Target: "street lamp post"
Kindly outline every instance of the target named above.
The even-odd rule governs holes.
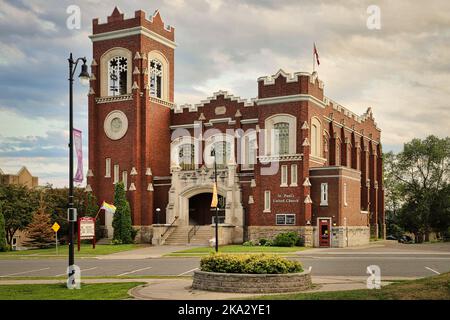
[[[161,209],[160,208],[156,208],[156,221],[158,225],[159,223],[159,216]]]
[[[215,252],[218,252],[218,209],[218,204],[217,202],[215,209]],[[215,149],[213,149],[211,154],[214,159],[214,180],[216,188],[216,192],[217,190],[217,169],[216,156]]]
[[[68,60],[69,66],[69,137],[69,185],[68,208],[69,234],[69,266],[68,277],[73,276],[75,271],[74,266],[74,229],[77,216],[76,208],[74,208],[74,198],[73,191],[74,187],[73,174],[73,88],[74,74],[77,66],[80,61],[84,61],[81,68],[81,72],[79,75],[80,83],[83,85],[89,84],[90,75],[89,75],[85,57],[74,60],[71,52]]]

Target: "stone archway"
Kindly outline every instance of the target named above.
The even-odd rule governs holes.
[[[179,220],[178,225],[188,225],[194,221],[190,220],[190,200],[198,196],[205,195],[211,195],[206,200],[207,196],[202,200],[206,201],[203,207],[205,210],[210,207],[212,192],[211,188],[205,187],[195,187],[187,190],[180,195],[180,199]],[[218,195],[225,199],[226,197],[226,191],[218,187]],[[224,210],[225,218],[231,214],[230,209],[224,206]]]
[[[212,193],[200,193],[189,198],[189,225],[209,225],[214,223],[215,209],[210,207],[211,202],[212,198]],[[226,202],[226,198],[218,194],[219,205],[218,206],[218,211],[219,223],[224,223],[225,219]]]

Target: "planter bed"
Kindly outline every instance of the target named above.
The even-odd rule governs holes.
[[[222,273],[199,271],[195,271],[193,279],[193,289],[202,290],[222,292],[245,293],[273,293],[294,292],[306,290],[312,287],[310,272],[306,271],[299,273],[275,274],[250,274],[228,273]]]

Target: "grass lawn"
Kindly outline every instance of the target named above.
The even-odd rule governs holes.
[[[65,284],[31,284],[9,285],[0,285],[0,300],[117,300],[131,298],[127,293],[131,288],[144,284],[140,282],[129,282],[125,283],[113,283],[81,284],[81,289],[68,290]]]
[[[292,253],[308,249],[304,247],[287,247],[253,246],[231,245],[219,246],[219,252],[230,253],[260,253],[283,254],[287,254]],[[206,255],[215,251],[214,247],[196,247],[194,248],[188,249],[174,252],[166,255],[169,256],[191,256]]]
[[[256,297],[253,299],[260,300],[450,300],[450,273],[446,273],[437,276],[429,277],[416,280],[398,282],[385,286],[380,289],[367,289],[329,292],[303,293],[272,295]]]
[[[88,244],[82,244],[79,252],[77,251],[77,247],[75,244],[75,256],[82,257],[89,257],[93,256],[110,254],[118,252],[126,251],[143,247],[140,245],[134,244],[112,245],[108,244],[98,245],[97,244],[95,249],[92,248],[92,245]],[[43,249],[35,249],[15,251],[4,252],[0,252],[0,259],[16,258],[21,257],[48,257],[55,258],[62,257],[66,258],[68,255],[68,245],[58,246],[58,254],[56,254],[55,248]]]

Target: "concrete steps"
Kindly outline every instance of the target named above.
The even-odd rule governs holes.
[[[190,229],[189,225],[184,227],[178,226],[175,229],[168,237],[165,241],[164,244],[169,245],[186,245],[188,242],[188,233]]]
[[[196,233],[191,239],[189,244],[194,245],[209,245],[209,240],[211,239],[211,235],[212,229],[210,225],[205,225],[207,226],[200,226]]]
[[[190,242],[188,242],[188,236],[189,232],[193,226],[182,226],[184,227],[177,226],[170,236],[165,240],[164,245],[184,245],[188,244],[195,245],[209,245],[209,241],[211,237],[211,225],[206,225],[204,226],[200,226],[197,230],[196,234],[192,237]]]

